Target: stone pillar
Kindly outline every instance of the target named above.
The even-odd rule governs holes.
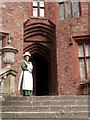
[[[11,68],[8,68],[5,72],[4,70],[4,74],[5,78],[2,79],[1,84],[1,88],[2,96],[6,96],[10,95],[11,96],[15,96],[15,78],[17,74],[17,72]]]
[[[12,46],[11,45],[11,41],[10,38],[7,42],[7,45],[1,49],[1,51],[4,57],[3,59],[5,64],[8,65],[4,68],[0,69],[0,78],[1,82],[0,80],[1,84],[0,82],[1,86],[1,92],[2,96],[5,95],[5,96],[10,95],[10,96],[15,95],[15,78],[17,74],[17,72],[13,69],[11,65],[14,63],[14,54],[15,54],[19,51],[17,49]]]

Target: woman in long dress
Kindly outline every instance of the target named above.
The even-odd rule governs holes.
[[[22,72],[21,73],[19,81],[18,90],[20,91],[20,95],[27,96],[28,96],[32,95],[33,87],[33,78],[32,74],[33,66],[31,62],[29,62],[29,59],[31,56],[29,52],[25,52],[24,56],[23,54],[24,59],[21,63]]]

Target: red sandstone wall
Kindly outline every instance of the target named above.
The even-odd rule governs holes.
[[[59,19],[58,18],[57,25],[57,47],[56,45],[57,51],[57,60],[58,76],[58,86],[59,94],[77,94],[77,85],[75,81],[75,79],[76,79],[80,80],[77,78],[79,78],[77,73],[75,73],[74,68],[76,65],[78,68],[77,63],[74,63],[74,60],[75,54],[73,50],[73,45],[69,45],[70,40],[71,36],[78,36],[87,35],[88,33],[88,3],[83,2],[82,4],[81,2],[81,15],[80,17],[67,19],[63,21],[62,21]]]
[[[87,3],[83,2],[79,5],[81,5],[81,15],[80,17],[72,18],[64,20],[60,20],[59,15],[59,7],[58,3],[54,2],[52,3],[48,2],[50,3],[45,3],[47,4],[46,8],[46,15],[48,19],[55,23],[56,27],[56,46],[57,64],[57,74],[58,86],[58,90],[59,94],[77,94],[77,88],[78,90],[77,82],[80,80],[78,72],[75,72],[75,67],[78,65],[74,61],[75,54],[73,53],[75,52],[73,46],[69,45],[70,40],[71,36],[78,36],[87,35],[88,33],[88,1]]]
[[[67,19],[63,21],[60,20],[58,10],[58,3],[53,3],[47,2],[46,5],[46,9],[45,13],[47,18],[53,22],[56,26],[56,46],[55,44],[56,50],[56,56],[57,74],[58,86],[58,90],[59,94],[76,94],[77,92],[77,86],[75,83],[74,71],[73,64],[73,56],[74,58],[73,51],[73,46],[70,46],[69,44],[71,36],[75,36],[86,35],[88,34],[88,4],[84,2],[82,3],[81,4],[81,15],[80,17]],[[7,2],[9,3],[3,3],[3,9],[2,7],[3,12],[2,16],[3,24],[3,28],[4,30],[9,32],[10,34],[13,46],[17,48],[19,51],[19,52],[16,56],[14,67],[18,72],[22,71],[21,70],[20,67],[20,63],[22,58],[23,48],[23,22],[27,20],[31,14],[29,13],[31,10],[29,5],[31,4],[27,3],[11,3]],[[16,79],[18,80],[20,73],[19,73]]]
[[[78,75],[73,73],[76,71],[73,71],[74,63],[73,58],[75,55],[74,51],[73,50],[73,46],[70,46],[69,44],[71,36],[78,36],[87,35],[88,33],[88,3],[83,2],[82,4],[81,2],[81,15],[80,17],[67,19],[63,21],[61,21],[59,17],[54,16],[54,19],[57,18],[56,21],[56,41],[57,57],[57,68],[58,72],[57,70],[58,80],[58,90],[59,94],[76,94],[77,92],[77,84],[74,83],[76,83],[75,80],[78,76],[76,76]]]
[[[2,5],[2,21],[3,31],[8,32],[10,33],[11,41],[12,41],[12,45],[19,50],[18,54],[15,55],[15,60],[14,67],[18,72],[18,74],[16,80],[17,80],[16,84],[16,88],[17,90],[17,85],[21,70],[20,67],[20,63],[22,59],[23,49],[23,22],[25,22],[28,18],[29,20],[29,3],[23,2],[4,2]]]

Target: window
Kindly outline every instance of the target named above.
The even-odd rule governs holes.
[[[84,44],[79,44],[78,47],[79,56],[80,68],[80,74],[81,78],[85,78],[86,79],[90,78],[90,44],[88,43],[82,43]]]
[[[60,18],[63,20],[67,18],[70,18],[80,16],[80,7],[79,3],[80,5],[79,0],[60,0],[59,4],[59,8]]]
[[[2,58],[1,51],[0,54],[0,67],[1,69]],[[0,50],[2,47],[2,40],[0,40]]]
[[[44,0],[33,0],[33,16],[36,17],[44,17]]]

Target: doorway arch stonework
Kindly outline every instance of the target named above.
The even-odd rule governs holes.
[[[55,53],[56,55],[55,36],[55,24],[54,24],[50,21],[46,19],[39,19],[31,18],[25,22],[24,25],[24,52],[27,51],[29,51],[30,52],[32,57],[31,58],[32,61],[34,66],[33,74],[34,80],[34,95],[54,95],[58,93],[57,81],[56,74],[56,60]]]

